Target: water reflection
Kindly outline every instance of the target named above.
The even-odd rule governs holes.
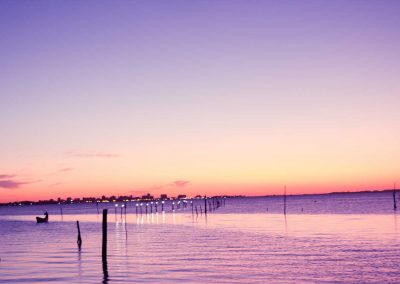
[[[78,251],[78,278],[80,281],[81,284],[82,276],[82,269],[81,254],[81,249],[79,246]]]
[[[366,279],[377,279],[378,275],[388,283],[395,283],[400,250],[397,214],[379,215],[329,215],[287,214],[285,219],[284,214],[208,214],[194,217],[189,210],[188,214],[166,214],[147,216],[128,214],[109,221],[109,257],[102,262],[102,277],[99,273],[100,265],[99,246],[101,242],[101,226],[96,215],[64,215],[64,222],[53,221],[44,226],[34,226],[32,216],[25,216],[27,221],[2,221],[0,231],[2,238],[0,249],[7,261],[1,262],[0,273],[5,282],[24,282],[95,283],[102,278],[102,283],[117,282],[199,282],[204,283],[213,278],[225,283],[262,283],[271,278],[277,282],[293,282],[297,279],[313,279],[317,282],[330,282],[336,278],[337,282],[362,283]],[[80,220],[83,237],[85,242],[82,251],[76,250],[76,236],[75,219]],[[39,253],[34,250],[44,237],[48,240],[46,246]],[[28,231],[32,242],[23,241]],[[45,272],[48,279],[36,276]],[[354,273],[362,269],[362,273]]]
[[[102,261],[103,277],[102,282],[103,284],[107,284],[109,281],[109,276],[108,272],[107,259],[105,258],[104,257]]]

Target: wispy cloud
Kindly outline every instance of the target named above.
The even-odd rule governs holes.
[[[47,175],[51,176],[55,175],[62,174],[75,170],[75,168],[69,167],[64,167],[66,168],[61,168],[52,172],[51,172]]]
[[[158,185],[147,188],[142,189],[138,190],[132,190],[131,193],[134,194],[140,195],[145,194],[149,192],[157,192],[167,190],[170,188],[182,188],[188,186],[190,183],[190,181],[184,180],[177,180],[166,184]]]
[[[174,187],[180,187],[178,188],[184,187],[188,185],[189,185],[190,182],[188,181],[182,180],[179,180],[175,181],[167,185]]]
[[[60,173],[72,171],[75,169],[73,168],[63,168],[61,169],[60,169],[56,172]]]
[[[15,175],[1,174],[0,175],[0,179],[9,179],[14,177]]]
[[[21,182],[20,182],[12,180],[0,180],[0,187],[3,188],[10,189],[14,189],[18,188],[25,183]]]
[[[175,181],[161,185],[154,186],[150,189],[153,191],[155,191],[164,190],[162,189],[177,187],[181,188],[189,185],[190,183],[190,181],[186,180],[175,180]]]
[[[19,188],[24,185],[38,182],[42,181],[40,180],[35,180],[33,181],[16,179],[15,176],[16,175],[11,175],[4,174],[0,175],[0,188],[11,189],[15,189]]]
[[[67,154],[74,157],[83,158],[115,158],[120,157],[120,155],[115,153],[103,152],[70,152]]]

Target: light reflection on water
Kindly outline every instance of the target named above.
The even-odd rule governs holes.
[[[192,214],[188,209],[186,213],[130,214],[116,215],[111,212],[108,217],[108,251],[107,266],[106,270],[101,260],[101,214],[79,214],[51,215],[49,224],[35,224],[33,215],[0,216],[0,283],[24,282],[29,283],[100,283],[143,282],[164,283],[168,282],[225,283],[308,283],[322,282],[363,283],[400,283],[398,268],[400,258],[399,219],[397,214],[301,214],[232,213],[200,215]],[[76,243],[77,235],[76,220],[80,221],[83,244],[80,252]],[[104,279],[104,270],[110,275]]]

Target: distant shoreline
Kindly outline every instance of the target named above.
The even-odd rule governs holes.
[[[351,191],[343,191],[323,193],[314,193],[292,194],[287,194],[287,196],[307,196],[314,195],[312,196],[332,195],[355,194],[378,193],[382,193],[386,192],[391,193],[395,189],[384,189],[382,190],[373,190]],[[60,203],[54,200],[48,200],[44,201],[17,201],[4,203],[0,203],[0,206],[10,206],[31,205],[43,205],[56,204],[60,204]],[[209,196],[209,198],[213,197],[236,198],[248,198],[271,197],[276,197],[285,196],[282,194],[274,194],[270,195],[259,195],[255,196],[237,195],[229,195]],[[133,202],[145,202],[150,200],[138,199],[133,200],[125,201],[121,200],[109,201],[106,201],[110,203]],[[61,202],[61,204],[76,204],[86,203],[88,202],[83,201],[79,202]],[[186,199],[199,199],[199,197],[194,197],[192,198],[183,198]],[[154,199],[154,201],[159,201],[162,199]],[[167,199],[170,200],[175,200],[179,198]],[[92,201],[94,202],[89,203],[96,203],[96,201]],[[103,203],[98,201],[97,201],[99,203]]]
[[[378,193],[389,192],[393,192],[394,189],[385,189],[381,190],[373,190],[353,191],[340,191],[336,192],[320,193],[313,193],[293,194],[287,194],[287,196],[300,196],[319,195],[326,195],[345,194],[351,194],[370,193]],[[248,197],[264,197],[279,196],[283,196],[283,194],[277,194],[276,195],[272,195],[252,196],[245,196]],[[395,189],[396,191],[398,190],[396,189]]]

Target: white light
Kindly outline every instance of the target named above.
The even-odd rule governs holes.
[[[124,207],[124,203],[123,205],[120,206],[123,207]]]
[[[137,207],[139,204],[136,204]]]
[[[164,201],[162,201],[162,204],[164,204]]]
[[[118,207],[118,204],[115,204],[115,207]]]

